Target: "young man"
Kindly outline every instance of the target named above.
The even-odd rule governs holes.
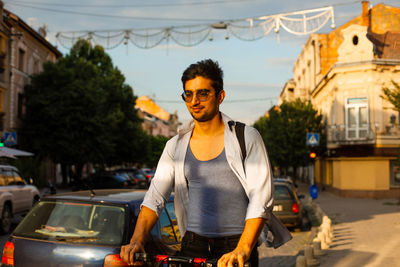
[[[273,199],[272,178],[266,150],[261,137],[254,128],[246,126],[244,130],[247,156],[243,161],[240,147],[234,128],[234,122],[218,110],[225,96],[223,88],[223,73],[217,62],[208,59],[189,66],[183,73],[182,80],[184,91],[182,97],[193,119],[187,126],[179,131],[178,135],[169,140],[160,159],[154,178],[144,200],[130,244],[122,247],[120,255],[123,260],[132,265],[140,265],[133,261],[133,253],[144,251],[144,245],[173,188],[175,193],[175,211],[180,232],[183,236],[181,254],[185,256],[219,258],[218,267],[231,266],[235,263],[242,267],[245,261],[251,261],[252,266],[258,266],[258,256],[256,244],[264,225],[268,210],[271,210]]]

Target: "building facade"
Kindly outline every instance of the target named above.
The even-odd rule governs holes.
[[[41,71],[44,63],[49,61],[54,62],[62,56],[61,52],[47,41],[45,37],[45,32],[42,27],[41,34],[33,29],[16,15],[2,8],[1,2],[1,19],[2,19],[0,31],[0,72],[0,114],[1,136],[4,137],[5,132],[15,132],[18,140],[18,133],[21,126],[21,119],[24,112],[24,88],[30,81],[30,76]],[[2,69],[1,64],[5,64]]]
[[[343,196],[364,197],[392,197],[400,195],[400,117],[391,104],[382,98],[384,87],[393,88],[392,80],[400,84],[400,8],[379,4],[369,9],[369,1],[362,1],[362,14],[327,34],[313,34],[309,38],[293,69],[294,76],[291,86],[284,86],[280,98],[280,102],[294,96],[311,101],[324,117],[327,128],[327,153],[319,157],[315,166],[315,182]]]
[[[171,114],[166,111],[156,104],[150,97],[146,96],[141,96],[137,98],[135,107],[138,111],[139,117],[143,120],[142,127],[148,134],[155,136],[159,135],[167,137],[171,137],[176,135],[179,124],[178,119],[177,112]]]
[[[9,39],[11,35],[9,26],[8,26],[3,18],[3,4],[0,0],[0,132],[4,131],[4,124],[6,111],[5,108],[5,101],[7,89],[9,88],[10,68],[9,60],[10,54]]]

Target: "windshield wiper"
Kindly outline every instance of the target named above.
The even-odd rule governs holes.
[[[94,242],[100,239],[97,237],[78,236],[55,236],[55,238],[57,241],[70,242],[74,243],[87,242]]]

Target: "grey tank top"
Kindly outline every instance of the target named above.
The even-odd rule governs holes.
[[[239,180],[230,167],[226,159],[225,148],[218,157],[207,161],[200,161],[195,158],[189,146],[188,147],[184,164],[184,173],[188,182],[189,194],[188,223],[187,230],[191,231],[203,236],[210,237],[219,237],[240,234],[243,232],[248,202],[247,196]]]

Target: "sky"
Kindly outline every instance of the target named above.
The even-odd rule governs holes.
[[[227,96],[219,109],[235,120],[251,124],[264,115],[267,110],[278,102],[278,97],[286,81],[292,78],[293,66],[309,35],[299,36],[287,32],[281,28],[278,34],[272,30],[267,36],[255,41],[243,41],[231,35],[226,41],[226,30],[213,31],[213,41],[207,40],[193,47],[180,46],[171,41],[163,41],[157,47],[149,49],[139,48],[130,43],[106,51],[111,57],[115,66],[119,68],[126,78],[126,83],[132,87],[136,96],[146,95],[152,98],[157,104],[170,113],[177,112],[180,122],[185,123],[191,118],[180,96],[182,92],[181,74],[191,64],[204,59],[210,58],[218,61],[224,72],[224,88]],[[93,31],[123,29],[166,28],[187,25],[208,24],[231,20],[243,19],[332,6],[334,10],[334,19],[337,28],[361,13],[361,1],[341,0],[221,0],[78,0],[3,0],[6,9],[16,14],[35,29],[43,25],[47,25],[49,41],[65,55],[69,51],[57,42],[55,37],[58,32],[73,31]],[[330,21],[316,33],[326,33],[332,30]],[[400,7],[400,0],[386,0],[385,4]],[[372,0],[369,5],[375,6],[383,1]]]

